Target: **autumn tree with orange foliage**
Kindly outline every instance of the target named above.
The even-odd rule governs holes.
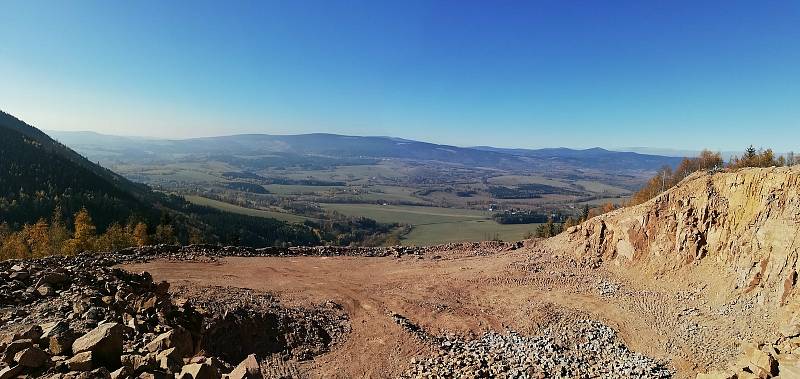
[[[46,219],[40,219],[34,224],[27,224],[22,226],[21,230],[15,231],[6,223],[0,223],[0,260],[11,259],[26,259],[43,257],[53,255],[74,255],[86,251],[113,251],[129,247],[150,244],[153,239],[148,233],[147,225],[141,222],[137,223],[132,219],[126,226],[115,223],[109,226],[103,234],[98,234],[96,228],[88,211],[84,209],[75,214],[74,231],[70,232],[64,222],[61,209],[57,207],[49,223]],[[171,235],[163,230],[162,234]]]
[[[724,166],[724,162],[719,152],[712,152],[708,150],[703,150],[696,158],[684,158],[674,171],[668,165],[659,170],[657,174],[648,181],[645,186],[633,195],[630,201],[629,205],[635,205],[643,203],[657,196],[678,183],[693,173],[701,170],[720,169]]]
[[[776,158],[772,149],[763,149],[756,150],[751,144],[741,157],[736,156],[732,157],[728,166],[730,169],[735,169],[747,167],[762,167],[783,166],[787,164],[786,159],[782,156]]]

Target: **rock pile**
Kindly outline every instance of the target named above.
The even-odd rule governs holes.
[[[697,379],[751,379],[784,378],[800,378],[800,333],[788,337],[784,337],[772,344],[756,344],[750,343],[743,345],[741,356],[725,370],[716,370],[697,375]]]
[[[266,257],[299,256],[349,256],[372,257],[400,257],[409,255],[416,256],[422,256],[428,251],[428,247],[397,246],[385,247],[351,247],[329,246],[308,246],[281,248],[277,247],[254,248],[239,246],[224,246],[199,244],[186,246],[172,245],[159,245],[128,248],[115,252],[115,255],[120,256],[126,261],[144,261],[155,258],[177,260],[215,259],[225,257]]]
[[[83,255],[71,258],[53,257],[32,261],[0,262],[0,379],[8,379],[20,376],[63,378],[173,378],[215,379],[225,375],[231,378],[257,378],[265,369],[256,357],[266,358],[275,355],[288,359],[306,359],[326,351],[349,330],[349,321],[339,306],[330,303],[314,309],[284,308],[268,294],[226,289],[195,296],[177,297],[169,292],[168,282],[154,283],[150,275],[130,273],[112,266],[125,261],[143,259],[161,248],[122,254]],[[172,256],[188,259],[195,252],[185,249],[174,249]]]
[[[487,332],[477,339],[467,341],[455,336],[442,337],[439,343],[440,351],[437,357],[412,362],[412,367],[402,376],[408,378],[451,377],[503,378],[670,378],[671,373],[662,363],[630,351],[621,343],[613,329],[594,321],[583,320],[566,327],[545,330],[541,336],[525,337],[511,331],[506,334]]]

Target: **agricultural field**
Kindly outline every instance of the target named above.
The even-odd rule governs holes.
[[[491,220],[491,213],[484,211],[449,208],[445,208],[414,206],[401,206],[362,204],[324,204],[323,207],[349,216],[371,218],[381,222],[410,224],[412,228],[411,232],[402,238],[402,244],[407,245],[427,245],[454,242],[478,241],[496,238],[507,241],[511,241],[523,239],[527,233],[535,231],[538,224],[504,225]]]
[[[433,155],[438,159],[419,159],[416,152],[405,158],[382,157],[383,150],[370,150],[370,155],[293,154],[280,151],[242,149],[240,144],[219,150],[217,145],[191,147],[165,148],[159,144],[150,143],[137,154],[106,154],[106,144],[95,144],[105,150],[95,156],[109,167],[133,180],[149,184],[159,191],[186,195],[191,202],[241,214],[272,218],[295,223],[333,217],[325,211],[335,211],[347,217],[366,217],[381,223],[399,223],[411,226],[411,230],[400,237],[407,246],[492,239],[518,240],[535,231],[538,224],[499,224],[492,219],[493,213],[516,212],[577,216],[584,205],[599,207],[608,202],[620,205],[650,176],[650,172],[631,169],[581,167],[558,158],[548,159],[503,157],[503,163],[523,159],[526,163],[514,166],[501,163],[486,165],[480,152],[472,152],[464,162],[454,162],[445,156]],[[127,146],[121,146],[120,151],[129,151]]]
[[[454,242],[471,242],[496,239],[504,241],[516,241],[524,239],[526,235],[534,233],[539,224],[523,224],[509,225],[499,224],[491,220],[474,220],[457,222],[422,225],[416,226],[401,240],[404,245],[422,246]]]
[[[294,223],[301,223],[310,219],[310,218],[283,212],[271,211],[257,209],[247,208],[232,204],[220,201],[199,196],[189,195],[185,195],[186,200],[194,204],[210,207],[234,213],[266,218],[271,218]]]

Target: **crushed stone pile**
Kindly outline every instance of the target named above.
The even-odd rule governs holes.
[[[440,351],[437,356],[413,362],[412,367],[402,377],[409,378],[450,377],[498,378],[669,378],[673,374],[663,363],[630,351],[617,337],[614,330],[596,321],[582,320],[568,326],[547,329],[540,335],[532,337],[523,336],[512,331],[506,333],[488,332],[475,339],[467,340],[454,336],[443,336],[439,342]]]

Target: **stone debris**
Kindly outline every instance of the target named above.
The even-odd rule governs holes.
[[[452,377],[493,378],[669,378],[673,373],[662,363],[628,350],[612,329],[596,321],[581,320],[568,327],[545,330],[540,336],[526,337],[512,331],[506,333],[488,332],[476,339],[467,340],[454,336],[441,337],[439,343],[440,352],[437,356],[414,361],[411,368],[404,374],[404,378]]]
[[[260,366],[260,364],[254,354],[251,354],[246,357],[228,376],[229,379],[263,379],[263,375]]]
[[[0,379],[11,379],[19,376],[58,378],[192,378],[215,379],[223,377],[263,378],[261,362],[278,359],[287,362],[305,360],[330,350],[331,346],[342,341],[350,329],[349,320],[340,305],[330,302],[309,309],[284,307],[271,295],[254,291],[219,287],[204,290],[200,293],[188,293],[180,289],[170,292],[167,282],[155,283],[148,273],[132,273],[113,267],[118,264],[159,258],[189,260],[215,259],[226,255],[281,254],[279,250],[214,247],[187,247],[158,246],[124,250],[113,254],[85,254],[74,257],[50,257],[37,260],[0,262]],[[285,254],[344,254],[343,250],[322,248],[282,249]],[[363,250],[357,253],[394,255],[417,251],[402,249]]]
[[[603,280],[598,282],[596,287],[598,292],[601,296],[611,296],[615,294],[620,288],[619,284]]]
[[[759,379],[778,378],[782,379],[789,378],[800,378],[800,337],[796,336],[788,338],[783,337],[774,343],[770,344],[758,344],[748,343],[743,345],[740,357],[726,369],[714,370],[696,375],[698,379],[744,379],[754,378]]]

